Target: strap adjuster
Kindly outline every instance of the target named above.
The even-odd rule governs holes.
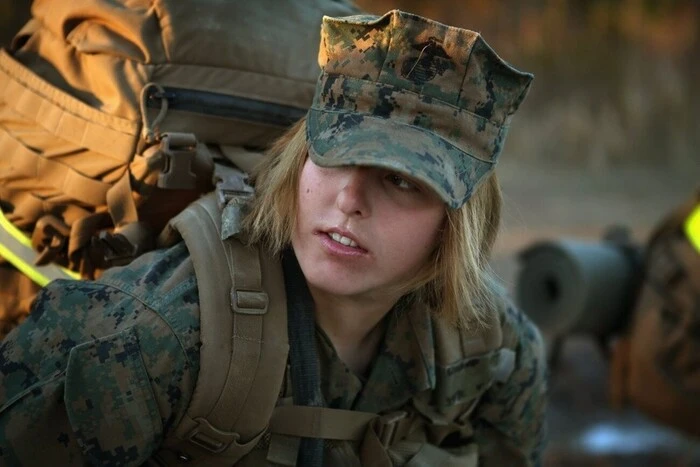
[[[168,189],[195,189],[197,178],[193,170],[194,161],[196,156],[198,143],[194,134],[188,133],[164,133],[160,143],[160,153],[162,154],[164,167],[159,175],[157,185],[158,187]]]
[[[266,428],[246,441],[241,441],[241,435],[236,432],[228,432],[222,431],[214,427],[204,417],[199,417],[194,420],[196,425],[185,437],[185,439],[202,449],[215,454],[219,454],[226,451],[226,455],[232,458],[238,459],[250,451],[252,446],[256,446],[267,432]]]
[[[406,411],[397,411],[379,417],[375,422],[375,431],[379,440],[384,447],[387,448],[392,445],[397,438],[401,438],[406,435],[407,428],[411,421],[407,418],[408,414]]]
[[[266,292],[262,291],[248,290],[239,290],[234,287],[231,291],[231,305],[235,313],[238,313],[252,315],[262,315],[266,313],[268,309],[269,298]]]
[[[235,432],[224,432],[214,428],[205,418],[198,418],[194,420],[198,425],[188,433],[187,438],[190,442],[207,451],[218,454],[227,449],[230,444],[239,440],[241,436]]]

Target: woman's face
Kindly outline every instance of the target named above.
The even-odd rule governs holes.
[[[310,287],[331,295],[361,298],[384,297],[393,287],[402,285],[412,278],[431,257],[438,241],[445,217],[445,205],[431,190],[406,177],[385,169],[370,167],[325,168],[318,166],[308,156],[300,176],[297,223],[292,237],[292,245],[304,275]]]

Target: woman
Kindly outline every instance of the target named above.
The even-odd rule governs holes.
[[[499,222],[500,194],[493,170],[511,117],[525,97],[532,78],[503,62],[475,32],[450,27],[397,10],[380,17],[324,18],[319,61],[323,68],[314,102],[306,118],[275,145],[255,177],[256,194],[242,223],[246,241],[282,259],[290,320],[307,317],[315,321],[315,343],[292,330],[289,371],[278,402],[327,407],[339,416],[349,411],[373,415],[360,438],[309,439],[271,431],[272,436],[259,439],[237,465],[260,465],[264,462],[309,465],[423,465],[539,465],[544,437],[544,361],[540,336],[526,317],[509,305],[487,273],[487,260]],[[5,340],[0,350],[0,433],[2,437],[0,456],[8,466],[49,458],[53,464],[101,463],[111,465],[134,465],[165,458],[163,443],[180,422],[192,396],[200,367],[198,290],[187,248],[181,243],[138,259],[126,268],[111,271],[96,283],[54,283],[45,289],[28,320]],[[198,460],[182,451],[175,456],[185,463]],[[42,444],[41,457],[32,448]]]

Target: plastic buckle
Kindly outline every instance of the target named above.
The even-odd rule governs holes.
[[[32,244],[34,248],[39,253],[34,263],[39,266],[47,264],[54,260],[59,255],[64,252],[70,233],[70,227],[53,215],[46,215],[38,219],[32,234]]]
[[[221,208],[234,199],[237,199],[246,201],[253,197],[254,191],[252,187],[246,183],[248,180],[245,174],[239,174],[235,174],[226,176],[217,182],[216,185],[217,200]]]
[[[98,237],[102,246],[102,251],[105,262],[109,266],[116,266],[128,264],[138,255],[138,246],[133,244],[122,234],[103,231],[99,233]]]
[[[187,438],[190,442],[205,450],[215,454],[219,454],[227,449],[231,443],[236,442],[240,439],[240,434],[233,432],[224,432],[214,428],[205,418],[198,418],[193,421],[197,422],[197,426],[187,434]]]
[[[399,411],[381,416],[376,422],[375,428],[379,440],[384,447],[387,448],[392,445],[399,433],[399,423],[407,418],[408,413],[405,411]]]
[[[193,165],[197,150],[197,141],[194,135],[190,133],[167,133],[162,136],[160,147],[160,151],[163,156],[163,162],[164,166],[158,178],[157,186],[166,189],[195,189],[196,185],[196,176],[192,171]]]

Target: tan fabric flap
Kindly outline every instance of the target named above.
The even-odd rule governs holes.
[[[87,206],[97,206],[104,204],[107,191],[111,185],[101,182],[80,174],[69,166],[42,156],[28,149],[0,128],[0,153],[9,155],[6,159],[0,162],[1,173],[0,180],[10,188],[30,190],[35,193],[53,196],[60,194],[71,198]]]
[[[2,50],[0,54],[0,98],[19,113],[59,137],[77,145],[126,162],[132,158],[139,124],[103,113],[87,105],[70,95],[59,90],[13,59],[6,51]]]

